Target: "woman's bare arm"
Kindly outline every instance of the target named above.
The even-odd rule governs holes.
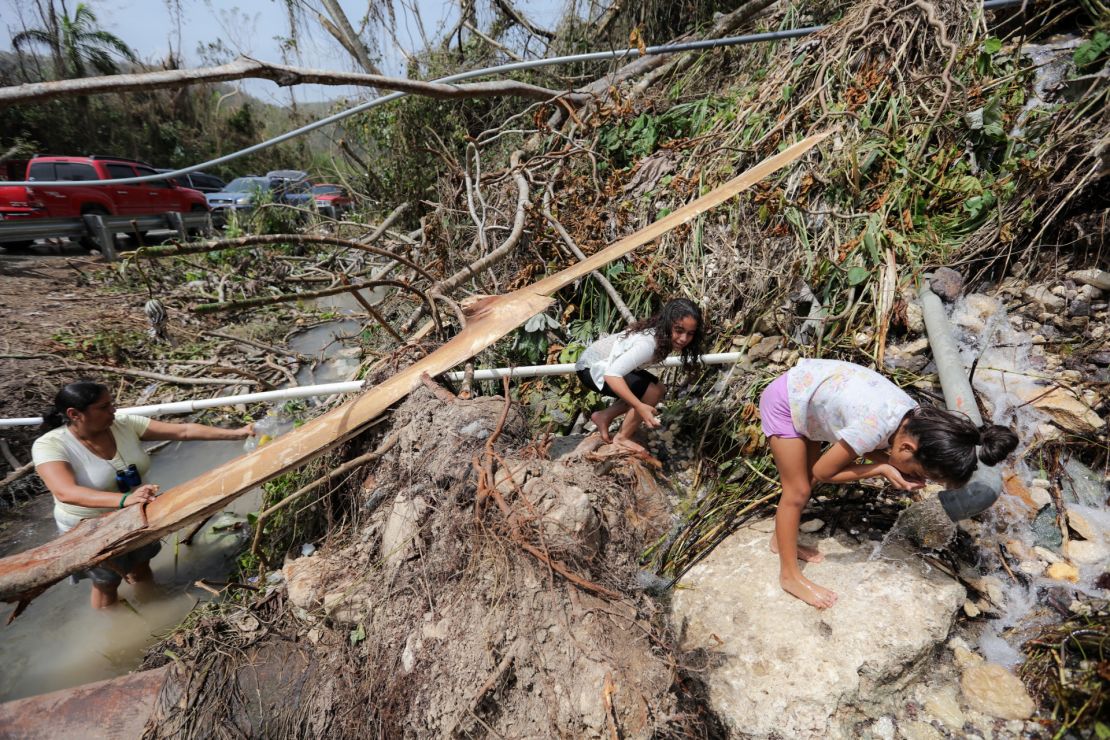
[[[141,437],[143,441],[169,440],[174,441],[203,441],[226,440],[242,440],[253,435],[253,423],[234,429],[227,429],[192,423],[174,423],[151,420],[149,425]]]
[[[71,465],[62,461],[50,461],[36,466],[36,471],[54,497],[63,503],[90,508],[114,508],[120,505],[123,494],[116,492],[107,492],[82,486],[77,483]],[[129,506],[150,501],[158,491],[158,486],[151,484],[144,484],[127,496],[124,505]]]

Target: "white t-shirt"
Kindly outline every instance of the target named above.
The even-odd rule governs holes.
[[[587,347],[576,364],[576,370],[589,369],[590,375],[597,387],[602,389],[606,376],[622,377],[652,362],[656,349],[654,333],[641,331],[632,333],[625,331],[599,339]]]
[[[858,456],[886,447],[907,412],[916,407],[917,403],[898,387],[875,371],[847,362],[832,360],[803,359],[788,372],[788,394],[793,424],[798,432],[808,439],[825,442],[845,441]]]
[[[32,446],[32,458],[36,467],[44,463],[59,461],[68,463],[73,472],[75,481],[80,486],[108,492],[117,492],[116,473],[134,464],[144,479],[150,467],[150,458],[139,442],[151,422],[148,417],[117,414],[110,428],[116,443],[117,451],[115,457],[109,461],[95,455],[73,435],[68,426],[58,427],[39,437]],[[66,531],[76,525],[80,520],[93,518],[114,510],[113,508],[93,508],[64,503],[55,498],[54,515],[60,530]]]

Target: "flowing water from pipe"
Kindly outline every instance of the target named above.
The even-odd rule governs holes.
[[[1005,494],[971,527],[982,551],[1031,552],[1037,546],[1064,560],[1059,544],[1045,534],[1057,533],[1052,503],[1036,509],[1013,492],[1020,490],[1029,491],[1036,479],[1045,477],[1021,453],[1043,429],[1049,418],[1028,401],[1052,387],[1045,382],[1052,375],[1042,348],[1034,344],[1032,336],[1015,328],[998,300],[974,293],[956,302],[949,318],[958,329],[957,339],[964,367],[975,367],[973,384],[989,415],[987,421],[1012,427],[1022,441],[1014,461],[1003,472],[1010,495]],[[997,618],[986,620],[979,638],[979,650],[988,661],[1012,667],[1021,662],[1020,644],[1032,626],[1058,620],[1058,615],[1040,607],[1039,593],[1048,587],[1066,592],[1097,595],[1096,579],[1110,567],[1110,559],[1080,566],[1078,583],[1051,579],[1040,572],[1041,566],[1033,562],[1015,563],[1008,573],[1003,567],[985,575],[972,567],[962,575],[985,586],[998,609]],[[952,541],[956,528],[944,515],[934,495],[904,510],[875,556],[900,552],[939,549]],[[1082,515],[1103,542],[1110,542],[1110,516],[1103,493],[1096,506],[1065,502],[1068,509]],[[1047,515],[1047,527],[1033,526],[1038,514]],[[984,558],[983,564],[998,560]]]

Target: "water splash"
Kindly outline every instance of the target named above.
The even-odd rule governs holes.
[[[1046,355],[1043,345],[1034,343],[1034,337],[1016,327],[998,299],[972,293],[956,303],[949,317],[960,330],[957,340],[965,367],[975,367],[973,385],[991,422],[1014,428],[1023,444],[1004,473],[1011,493],[1019,489],[1029,492],[1036,477],[1046,484],[1042,470],[1032,470],[1021,453],[1041,436],[1048,417],[1028,401],[1046,391],[1045,382],[1054,375],[1053,359]],[[1012,667],[1023,660],[1014,636],[1040,620],[1051,618],[1038,607],[1038,591],[1044,587],[1064,588],[1075,594],[1089,591],[1096,568],[1085,568],[1079,583],[1073,584],[1040,576],[1034,570],[1016,579],[999,570],[993,577],[1002,585],[997,599],[998,617],[985,622],[978,647],[988,660]],[[1032,526],[1037,512],[1029,507],[1028,496],[1005,495],[972,526],[983,552],[1005,550],[1015,557],[1020,553],[1030,553],[1037,544],[1062,557],[1055,546],[1038,537]],[[1068,504],[1067,508],[1083,514],[1103,539],[1110,530],[1110,512]],[[1019,557],[1037,559],[1035,553]]]

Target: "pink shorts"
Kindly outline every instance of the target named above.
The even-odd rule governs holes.
[[[766,437],[778,436],[784,438],[798,438],[802,436],[795,428],[792,419],[788,394],[788,379],[785,372],[768,385],[761,396],[759,405],[762,429]]]

